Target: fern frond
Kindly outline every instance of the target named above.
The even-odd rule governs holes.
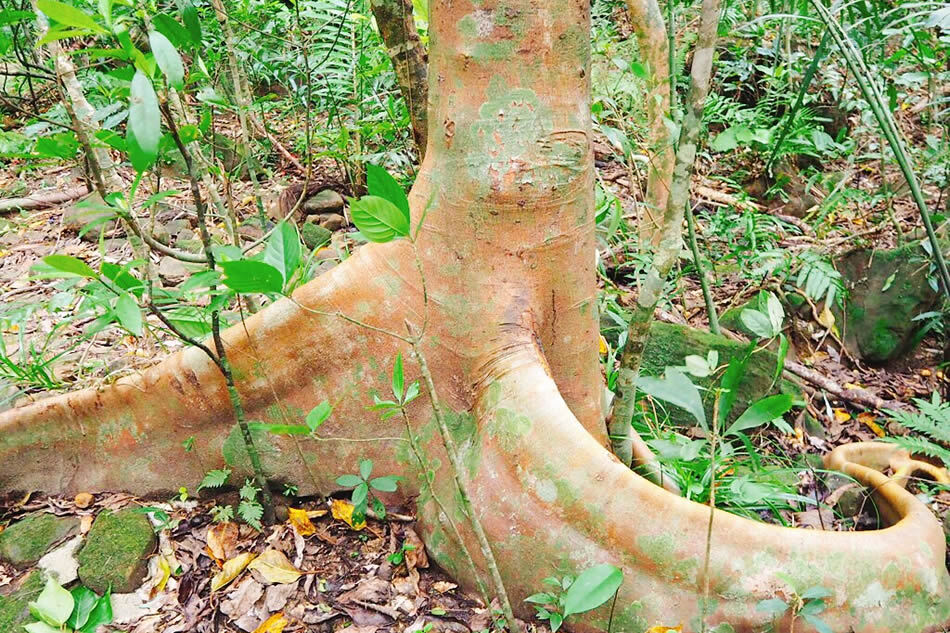
[[[885,438],[885,441],[896,444],[912,454],[919,455],[923,455],[941,460],[946,468],[950,468],[950,451],[933,442],[921,437],[904,436],[902,437],[893,437]]]

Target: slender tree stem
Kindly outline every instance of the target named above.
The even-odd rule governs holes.
[[[712,333],[717,335],[721,334],[721,330],[718,318],[717,309],[710,290],[709,282],[702,264],[699,251],[696,233],[696,220],[691,205],[687,205],[685,212],[688,230],[688,234],[691,252],[705,301],[709,323],[709,328]]]

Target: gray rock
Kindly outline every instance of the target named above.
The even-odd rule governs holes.
[[[189,275],[189,271],[181,261],[169,256],[163,256],[159,263],[158,273],[162,280],[172,285],[176,285],[185,279]]]
[[[337,192],[330,189],[325,189],[310,197],[303,202],[303,214],[310,215],[337,212],[342,212],[344,205],[344,198]]]
[[[325,214],[320,214],[315,217],[316,222],[321,226],[331,231],[338,231],[346,226],[346,219],[341,215],[330,213],[323,213]]]

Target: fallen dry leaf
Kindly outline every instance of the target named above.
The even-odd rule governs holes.
[[[212,525],[207,531],[206,540],[209,551],[214,559],[220,564],[223,561],[230,559],[234,553],[239,535],[239,528],[237,524],[232,522],[224,522]]]
[[[844,422],[850,420],[852,416],[848,412],[841,408],[834,408],[833,410],[836,421],[840,422]]]
[[[227,585],[243,572],[248,565],[256,556],[254,553],[247,552],[239,555],[225,562],[222,568],[213,578],[211,582],[211,592],[216,591]]]
[[[405,561],[408,569],[423,568],[427,568],[429,564],[424,544],[418,535],[410,528],[406,528],[404,535],[404,546],[410,546],[412,549],[405,550]]]
[[[283,614],[284,613],[275,613],[257,627],[253,633],[282,633],[289,622]]]
[[[333,517],[338,520],[342,520],[355,530],[359,531],[365,528],[366,524],[365,519],[354,525],[353,519],[354,505],[348,501],[339,499],[333,499],[331,503],[331,513]]]
[[[92,503],[94,499],[92,494],[86,492],[82,492],[75,495],[74,502],[77,508],[83,509],[88,508]]]
[[[281,551],[274,549],[268,549],[249,564],[248,569],[258,572],[267,584],[286,584],[294,582],[300,578],[302,572],[295,567],[291,563]]]
[[[159,573],[158,580],[149,593],[149,598],[154,599],[157,595],[163,591],[171,575],[171,567],[165,556],[160,554],[157,558],[158,570]]]
[[[670,627],[662,626],[654,626],[647,630],[646,633],[682,633],[682,626]]]
[[[312,535],[316,532],[316,528],[312,522],[306,510],[293,508],[288,508],[288,521],[301,536],[308,536]]]
[[[857,420],[869,428],[877,437],[885,437],[885,431],[876,423],[874,415],[869,412],[863,412],[857,415]]]
[[[445,581],[437,581],[432,584],[432,589],[439,593],[444,593],[451,590],[455,589],[459,585]]]

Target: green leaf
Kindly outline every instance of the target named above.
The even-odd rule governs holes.
[[[96,23],[92,17],[80,10],[74,7],[55,0],[37,0],[37,7],[47,16],[60,24],[81,29],[86,29],[101,33],[106,33],[105,29]]]
[[[205,488],[216,488],[224,486],[227,483],[232,471],[228,468],[208,471],[197,488],[197,492]]]
[[[176,20],[172,17],[163,13],[157,13],[152,18],[152,23],[155,29],[167,37],[169,41],[173,43],[176,48],[183,49],[191,47],[193,45],[189,31]]]
[[[170,40],[163,33],[152,30],[149,34],[149,44],[157,64],[171,85],[177,90],[181,90],[184,86],[184,78],[185,74],[183,62],[177,50]]]
[[[28,606],[32,615],[43,622],[55,627],[62,627],[70,616],[74,606],[74,599],[71,593],[62,587],[51,578],[48,578],[45,586],[35,602],[30,602]]]
[[[199,17],[196,9],[191,2],[185,2],[182,7],[181,12],[181,16],[195,46],[200,46],[202,42],[202,29]]]
[[[717,135],[710,144],[710,147],[717,152],[723,152],[730,151],[738,147],[738,142],[736,136],[736,127],[730,127]]]
[[[90,614],[98,602],[98,596],[91,590],[83,585],[79,585],[71,590],[74,601],[74,607],[71,614],[65,624],[72,629],[80,629],[87,623]]]
[[[390,202],[403,212],[408,221],[410,213],[409,201],[403,189],[395,179],[383,168],[373,164],[366,164],[367,188],[369,195],[382,198]]]
[[[111,601],[111,588],[103,596],[99,598],[91,613],[89,614],[88,619],[85,625],[79,629],[78,633],[97,633],[99,627],[112,623],[113,615]]]
[[[576,578],[566,593],[563,613],[564,617],[578,613],[582,613],[594,609],[607,602],[619,589],[623,581],[623,573],[618,567],[608,564],[602,564],[587,569]]]
[[[695,385],[681,372],[673,368],[668,368],[664,378],[660,378],[641,376],[637,381],[637,388],[654,397],[682,408],[692,415],[704,430],[707,426],[705,412],[699,392]]]
[[[37,621],[23,626],[28,633],[62,633],[62,629],[59,627],[53,627],[46,623],[41,621]]]
[[[262,257],[264,262],[281,272],[285,285],[300,264],[301,250],[300,240],[295,226],[282,220],[277,226],[268,239]]]
[[[404,384],[404,379],[402,355],[398,353],[394,365],[392,376],[392,389],[396,402],[402,402]]]
[[[249,525],[259,531],[262,529],[261,520],[263,516],[263,507],[259,502],[246,500],[240,502],[237,512],[240,517]]]
[[[110,280],[120,288],[130,292],[137,297],[141,297],[144,291],[144,284],[138,279],[116,264],[108,262],[103,262],[100,267],[100,271],[104,277]]]
[[[787,338],[784,334],[779,334],[779,348],[777,352],[777,357],[776,368],[773,377],[773,384],[778,380],[785,366],[785,362],[789,346],[789,342]]]
[[[833,631],[825,621],[816,615],[809,613],[802,613],[803,618],[810,624],[813,626],[818,633],[833,633]]]
[[[760,399],[747,409],[741,415],[729,428],[724,435],[728,436],[769,423],[773,419],[780,417],[794,406],[795,400],[791,394],[778,394]]]
[[[364,236],[372,242],[387,242],[397,237],[403,237],[409,234],[409,216],[391,202],[378,196],[364,196],[358,200],[350,199],[350,212],[353,222]]]
[[[745,327],[756,336],[763,339],[770,338],[776,334],[771,319],[760,311],[748,308],[743,310],[740,314],[740,319]]]
[[[128,293],[122,293],[117,300],[114,311],[117,320],[123,327],[135,336],[142,336],[143,322],[141,310],[134,298]]]
[[[127,134],[127,141],[133,165],[137,171],[143,171],[153,164],[157,158],[161,136],[160,114],[158,100],[151,81],[141,70],[137,70],[131,82],[129,116]],[[133,155],[133,144],[138,155]]]
[[[800,597],[803,601],[822,599],[833,595],[832,591],[822,586],[813,586],[801,594]]]
[[[220,263],[225,275],[222,281],[224,285],[239,293],[281,293],[283,286],[283,279],[280,271],[267,263],[250,260],[239,260]]]
[[[314,432],[328,419],[332,412],[332,408],[328,401],[324,400],[310,411],[306,417],[306,423],[312,433]]]
[[[68,159],[74,157],[79,148],[79,144],[72,132],[66,132],[44,137],[38,139],[34,148],[34,152],[41,157],[46,158],[59,158]]]
[[[373,464],[372,460],[368,459],[361,459],[359,462],[359,468],[360,476],[365,480],[369,478],[372,472],[373,468]]]
[[[249,429],[279,435],[309,435],[310,431],[309,427],[304,425],[299,425],[272,423],[253,422],[248,424]]]
[[[365,508],[365,504],[368,496],[369,489],[367,483],[362,482],[353,489],[351,496],[351,501],[356,508]]]
[[[384,476],[372,479],[369,483],[373,489],[383,492],[396,492],[398,482],[402,478],[398,476]]]
[[[783,614],[784,612],[788,610],[789,606],[786,602],[778,598],[762,600],[756,604],[756,611],[766,613],[773,617]]]
[[[741,355],[737,355],[731,359],[720,383],[721,390],[719,414],[719,423],[723,425],[732,409],[738,393],[738,387],[745,375],[745,369],[748,362],[755,347],[755,343],[751,343],[746,351]]]
[[[785,314],[781,303],[773,293],[769,292],[767,295],[767,310],[769,319],[772,329],[773,335],[781,332]]]
[[[549,616],[549,622],[551,627],[552,633],[556,633],[562,625],[564,618],[564,616],[557,612],[552,612]]]
[[[337,478],[336,481],[337,485],[348,488],[351,488],[359,485],[364,482],[361,478],[356,475],[350,474],[344,474]]]
[[[59,271],[84,277],[94,279],[98,278],[96,272],[83,261],[75,257],[63,255],[50,255],[43,258],[44,263]]]
[[[690,374],[697,377],[708,377],[711,373],[710,366],[706,359],[697,355],[687,355],[684,360],[686,371]]]

